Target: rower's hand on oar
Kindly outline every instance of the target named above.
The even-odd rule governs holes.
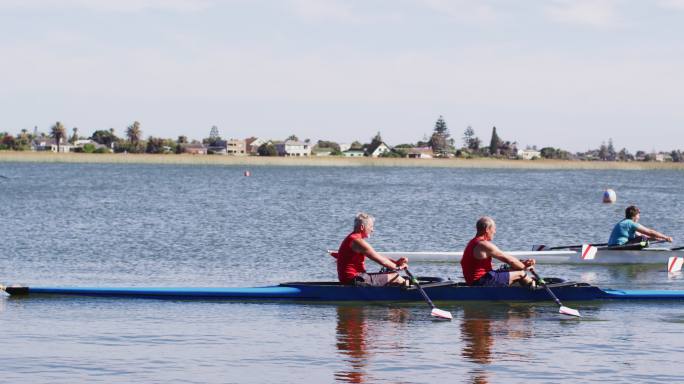
[[[404,257],[401,258],[395,261],[396,268],[399,269],[407,269],[408,267],[408,259]]]
[[[534,259],[525,259],[527,260],[522,260],[522,262],[524,265],[526,269],[532,269],[533,266],[536,265],[536,260]]]

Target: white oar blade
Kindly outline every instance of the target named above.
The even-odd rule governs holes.
[[[431,312],[431,316],[444,319],[452,320],[453,318],[452,314],[450,312],[436,308],[433,308]]]
[[[560,306],[559,311],[559,313],[565,315],[578,317],[582,317],[578,310],[573,309],[568,307],[562,306]]]
[[[597,250],[597,248],[591,245],[586,244],[582,246],[580,258],[583,260],[593,260],[596,254]]]
[[[673,257],[669,257],[668,264],[668,273],[676,273],[681,271],[684,263],[684,259],[683,257],[671,256]]]

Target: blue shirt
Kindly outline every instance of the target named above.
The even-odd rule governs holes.
[[[636,231],[642,226],[630,219],[624,219],[616,224],[613,229],[610,236],[608,243],[609,246],[622,245],[635,238],[636,236]]]

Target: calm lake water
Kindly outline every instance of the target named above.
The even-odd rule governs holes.
[[[623,216],[625,206],[634,202],[642,208],[642,223],[674,237],[676,246],[684,242],[683,173],[678,171],[566,171],[388,168],[251,167],[252,177],[243,177],[244,167],[198,166],[36,164],[0,163],[0,230],[2,234],[0,282],[35,285],[142,286],[259,286],[294,280],[335,280],[335,265],[324,250],[335,247],[351,229],[355,212],[368,211],[377,217],[374,248],[387,251],[461,250],[473,235],[475,219],[487,213],[498,222],[497,244],[507,250],[527,250],[534,244],[559,245],[605,241],[613,224]],[[432,321],[425,303],[360,305],[197,302],[82,298],[5,298],[0,298],[0,382],[63,383],[87,382],[274,383],[425,383],[439,380],[452,383],[560,382],[684,382],[684,303],[571,303],[586,316],[579,320],[559,317],[555,303],[488,303],[439,305],[455,314],[452,322]],[[540,273],[615,288],[684,289],[684,277],[667,275],[663,266],[541,266]],[[458,265],[452,263],[412,263],[415,274],[462,279]],[[604,188],[616,189],[619,203],[607,206],[600,202]]]

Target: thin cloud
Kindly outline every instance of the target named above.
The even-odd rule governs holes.
[[[346,22],[358,22],[362,19],[352,11],[348,4],[333,0],[293,0],[292,4],[295,14],[301,18],[312,21],[324,21],[328,20]]]
[[[311,22],[334,22],[356,24],[362,23],[367,24],[388,21],[397,21],[401,19],[400,14],[393,8],[380,12],[375,12],[371,11],[367,8],[363,7],[364,3],[360,2],[358,7],[353,7],[351,2],[336,0],[291,0],[290,4],[293,14],[300,19]]]
[[[501,17],[492,6],[478,2],[459,0],[419,0],[420,4],[434,11],[455,19],[461,21],[492,22],[497,20]]]
[[[684,11],[684,0],[663,0],[657,4],[661,7],[667,9],[672,9],[682,11]]]
[[[583,25],[601,28],[611,28],[621,26],[623,21],[617,9],[616,3],[611,0],[605,0],[601,1],[593,0],[578,0],[574,1],[564,0],[558,0],[552,5],[546,7],[545,12],[548,17],[553,21],[571,24]]]
[[[0,9],[38,10],[53,9],[86,9],[101,12],[140,12],[148,10],[158,10],[178,12],[193,12],[205,10],[215,4],[216,0],[120,0],[116,1],[70,0],[2,0],[0,3]]]

